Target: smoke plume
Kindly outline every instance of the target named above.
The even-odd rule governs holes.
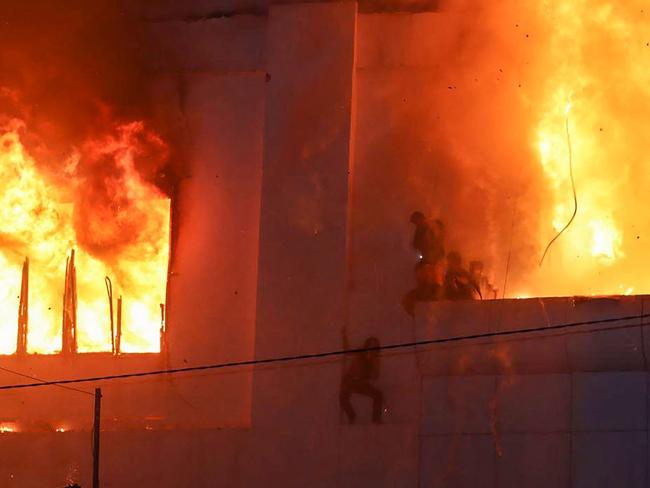
[[[169,154],[165,144],[153,134],[158,128],[153,117],[149,90],[150,78],[145,57],[147,46],[140,27],[127,10],[128,2],[73,0],[65,3],[42,0],[22,1],[3,2],[2,27],[0,31],[0,127],[6,129],[10,120],[22,120],[21,140],[41,171],[53,184],[67,193],[75,208],[75,227],[80,245],[103,258],[139,236],[143,215],[130,211],[140,205],[126,188],[124,179],[123,148],[109,148],[98,154],[97,147],[103,142],[109,145],[122,137],[124,126],[136,121],[143,123],[137,134],[130,135],[134,148],[130,155],[135,172],[146,182],[156,181],[165,170]],[[112,222],[120,228],[101,226],[101,222]]]

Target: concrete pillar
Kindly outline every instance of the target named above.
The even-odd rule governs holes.
[[[170,366],[175,367],[248,359],[254,354],[255,311],[264,106],[264,74],[246,75],[186,75],[185,118],[188,132],[187,173],[181,180],[178,193],[178,237],[170,282],[169,326]],[[251,371],[238,370],[232,374],[209,377],[195,377],[171,380],[176,394],[173,398],[181,399],[175,410],[186,423],[199,426],[249,425],[251,418],[250,404],[252,380]]]
[[[267,65],[268,72],[265,153],[263,171],[256,337],[256,358],[262,358],[315,352],[341,348],[340,331],[345,322],[348,188],[352,135],[353,77],[355,54],[356,2],[312,3],[271,7],[268,24]],[[330,428],[338,423],[338,387],[340,364],[338,359],[324,365],[312,366],[304,364],[279,368],[257,368],[254,380],[253,422],[256,428],[293,429],[296,422],[302,422],[304,428]]]

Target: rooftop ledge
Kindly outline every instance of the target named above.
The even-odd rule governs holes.
[[[647,358],[650,353],[650,318],[641,318],[645,314],[650,314],[650,295],[636,295],[634,296],[561,297],[420,303],[416,309],[415,330],[416,341],[445,339],[457,337],[496,334],[501,335],[449,342],[418,347],[418,364],[422,375],[519,374],[564,372],[648,370]],[[585,323],[625,317],[636,317],[602,323]],[[535,331],[515,333],[523,329],[540,329]],[[553,328],[563,324],[571,325],[564,328]]]

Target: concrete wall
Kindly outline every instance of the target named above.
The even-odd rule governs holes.
[[[256,356],[260,358],[312,352],[340,347],[340,329],[345,323],[346,244],[348,201],[348,181],[351,140],[351,114],[356,22],[356,4],[342,3],[336,5],[314,4],[274,8],[269,20],[267,113],[260,241]],[[286,378],[287,384],[296,381],[298,398],[293,398],[277,384],[263,385],[261,381],[256,385],[256,401],[266,415],[255,418],[263,423],[269,408],[279,407],[283,398],[290,402],[302,403],[314,398],[305,390],[311,379]]]
[[[508,339],[475,341],[467,346],[454,345],[438,346],[420,356],[423,373],[420,472],[421,486],[488,487],[542,486],[575,487],[648,486],[648,418],[647,319],[635,319],[531,334]],[[646,313],[650,302],[647,297],[585,300],[556,299],[483,302],[433,305],[420,312],[419,338],[437,338],[581,322],[601,318],[637,316]]]
[[[136,422],[130,427],[112,422],[112,416],[134,411],[144,384],[104,384],[106,394],[102,454],[104,486],[182,486],[188,479],[198,486],[261,486],[273,480],[285,486],[420,486],[425,487],[648,486],[648,367],[645,359],[650,352],[648,321],[636,318],[597,325],[583,325],[564,330],[551,329],[531,334],[426,346],[382,354],[382,375],[378,382],[388,399],[383,426],[371,425],[368,400],[354,397],[360,423],[350,427],[337,419],[336,384],[319,381],[340,368],[338,359],[257,369],[256,386],[277,385],[278,391],[294,395],[296,383],[287,381],[288,371],[300,370],[300,376],[317,380],[301,387],[313,397],[308,402],[256,404],[256,408],[272,407],[247,429],[191,429],[157,424],[156,416],[149,418],[151,432]],[[594,319],[640,316],[650,307],[650,296],[613,299],[554,299],[430,304],[417,310],[416,339],[427,340],[583,322]],[[89,473],[89,432],[82,427],[66,433],[44,433],[35,425],[31,433],[0,434],[0,478],[5,486],[56,486],[69,477],[87,484]],[[92,401],[77,393],[55,390],[3,393],[4,414],[36,399],[42,404],[66,399],[75,418],[90,418]],[[405,374],[415,356],[418,374],[395,385],[390,381],[394,374]],[[161,392],[149,391],[149,405],[161,400]],[[38,408],[27,417],[39,418]],[[215,378],[204,378],[209,388]]]
[[[187,76],[188,87],[184,110],[190,139],[188,174],[181,181],[178,194],[178,237],[170,280],[169,337],[172,366],[237,360],[252,356],[254,351],[257,267],[264,101],[264,78],[262,74],[235,76],[203,74]],[[250,399],[251,377],[227,376],[211,380],[207,389],[205,380],[179,382],[176,386],[178,392],[196,400],[189,403],[206,406],[197,412],[198,417],[211,419],[210,424],[216,426],[250,423]]]

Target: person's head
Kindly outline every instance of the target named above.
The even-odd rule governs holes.
[[[426,220],[425,216],[424,215],[421,211],[415,211],[411,214],[410,221],[411,223],[415,225],[419,225],[423,224]]]
[[[461,256],[458,252],[454,251],[452,251],[448,253],[447,258],[448,268],[451,269],[457,269],[461,268],[462,264],[462,260]]]

